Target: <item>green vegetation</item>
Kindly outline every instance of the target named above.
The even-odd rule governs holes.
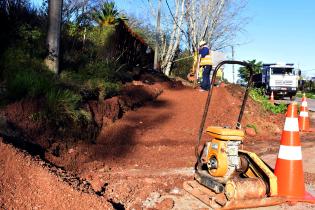
[[[42,119],[46,120],[50,123],[57,126],[61,125],[61,123],[70,125],[76,123],[80,120],[90,120],[83,114],[84,110],[79,107],[81,100],[81,96],[75,92],[65,88],[61,82],[54,74],[47,70],[47,68],[42,61],[31,57],[21,50],[17,50],[13,52],[9,50],[1,61],[2,61],[5,70],[4,75],[7,90],[6,97],[11,101],[19,100],[23,98],[34,98],[43,100],[43,105],[44,109]]]
[[[127,18],[123,16],[120,15],[119,12],[115,6],[115,4],[114,2],[106,1],[105,2],[102,6],[102,9],[98,12],[94,13],[93,18],[94,16],[95,21],[99,24],[100,27],[104,27],[119,24],[117,23],[121,20],[127,20]]]
[[[7,51],[1,61],[5,70],[3,73],[7,90],[6,98],[12,101],[19,100],[23,98],[34,98],[43,100],[44,110],[42,119],[46,120],[52,125],[57,127],[76,126],[76,124],[87,123],[91,118],[80,105],[83,99],[80,91],[95,91],[99,99],[109,98],[118,94],[122,86],[121,81],[126,80],[128,76],[120,70],[123,69],[118,67],[113,62],[105,61],[94,62],[88,64],[77,72],[71,71],[65,71],[58,77],[51,72],[47,70],[47,68],[40,59],[33,58],[23,50],[14,48]]]
[[[84,103],[88,100],[101,100],[118,95],[124,82],[130,81],[132,77],[126,70],[128,66],[120,63],[120,56],[112,46],[112,42],[115,38],[115,27],[102,24],[102,28],[95,26],[89,22],[88,16],[81,17],[73,21],[67,20],[63,25],[61,33],[62,52],[60,61],[61,71],[60,75],[56,75],[48,70],[43,61],[46,55],[47,14],[32,8],[27,1],[16,2],[7,8],[0,3],[0,19],[3,29],[0,33],[0,83],[2,88],[0,94],[1,105],[25,99],[40,101],[40,110],[36,113],[31,114],[30,118],[36,121],[41,120],[48,123],[52,127],[62,133],[71,135],[71,131],[93,128],[92,116],[85,108]],[[115,16],[115,21],[120,19],[113,3],[107,3],[110,10],[105,10],[106,2],[102,9],[102,13],[107,12],[109,16]],[[111,18],[106,18],[102,20],[111,24]]]
[[[305,92],[306,97],[311,99],[315,99],[315,92],[313,91],[308,91],[310,92]],[[302,92],[298,92],[296,95],[296,97],[301,98],[303,97],[303,93]]]
[[[271,112],[275,114],[281,113],[285,113],[287,109],[287,105],[283,103],[278,104],[280,105],[275,105],[270,103],[268,98],[264,95],[264,89],[262,88],[254,88],[250,90],[249,94],[252,98],[254,100],[262,104],[263,108],[266,110]]]
[[[249,70],[245,67],[240,67],[239,69],[239,73],[238,75],[243,81],[248,82],[249,76]],[[256,60],[252,60],[250,61],[246,61],[251,64],[253,68],[253,74],[261,73],[262,62],[260,61],[261,62],[256,62]]]
[[[174,64],[174,68],[172,71],[172,75],[174,76],[178,76],[184,79],[187,79],[187,76],[189,72],[190,72],[193,65],[193,57],[190,56],[190,52],[189,51],[185,51],[180,53],[179,54],[177,60]]]
[[[248,124],[244,127],[253,128],[256,134],[258,133],[258,130],[256,125],[254,124]]]
[[[24,97],[34,97],[41,96],[50,89],[52,88],[53,84],[53,76],[47,69],[43,64],[41,60],[33,58],[31,58],[25,51],[15,48],[7,50],[4,56],[1,60],[2,66],[4,70],[3,73],[3,78],[5,79],[8,92],[8,97],[13,100],[18,100]]]

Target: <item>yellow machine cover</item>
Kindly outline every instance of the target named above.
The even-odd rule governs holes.
[[[234,140],[239,141],[243,141],[244,135],[244,131],[242,130],[232,129],[215,126],[211,126],[207,128],[206,132],[211,136],[217,139],[229,141],[233,141]]]

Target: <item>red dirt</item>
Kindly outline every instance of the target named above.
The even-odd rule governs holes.
[[[9,191],[0,191],[0,201],[4,202],[4,207],[11,208],[25,207],[34,207],[40,205],[46,205],[48,209],[59,202],[67,201],[68,195],[72,196],[73,200],[72,207],[87,207],[92,201],[97,200],[93,204],[97,209],[106,204],[105,200],[111,200],[128,208],[139,209],[143,202],[153,190],[162,194],[168,193],[176,187],[181,188],[184,180],[191,179],[191,174],[189,170],[195,165],[194,147],[207,94],[191,88],[187,88],[177,84],[173,85],[168,82],[161,82],[152,87],[165,90],[155,101],[147,103],[137,103],[137,91],[128,92],[130,102],[139,106],[144,104],[144,106],[133,111],[129,110],[121,119],[101,127],[101,131],[94,145],[86,141],[80,141],[71,145],[60,145],[60,156],[55,156],[48,150],[45,154],[45,158],[55,164],[89,181],[95,191],[105,190],[102,198],[73,191],[63,183],[58,182],[57,178],[52,175],[47,176],[44,170],[8,145],[0,143],[0,149],[7,152],[6,156],[15,155],[9,160],[2,156],[0,170],[4,167],[9,171],[0,174],[0,182],[2,187],[10,188],[14,186],[18,192],[16,202]],[[207,119],[205,125],[214,125],[235,127],[244,91],[238,86],[228,86],[215,88]],[[249,145],[259,142],[279,139],[279,132],[283,126],[284,115],[272,115],[264,111],[259,104],[249,99],[244,115],[242,126],[255,125],[258,133],[253,137],[246,137],[244,144]],[[117,116],[117,110],[111,107],[103,109],[94,104],[92,110],[102,109],[109,111],[98,117],[98,122],[104,124],[103,116]],[[5,112],[12,122],[19,124],[19,109],[7,108]],[[32,197],[32,192],[37,195],[28,203],[26,197]],[[166,206],[171,205],[171,200],[159,205]],[[203,135],[203,141],[210,137]],[[57,199],[51,204],[47,201]],[[117,99],[112,99],[113,103],[117,103]],[[17,167],[8,167],[12,163]]]
[[[111,205],[103,198],[76,191],[71,187],[60,181],[59,181],[57,177],[50,173],[37,162],[33,160],[30,156],[20,151],[18,151],[10,145],[4,144],[1,138],[0,141],[0,178],[0,209],[92,209],[110,209]]]

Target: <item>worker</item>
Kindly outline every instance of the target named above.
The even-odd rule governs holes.
[[[206,42],[202,40],[199,44],[199,53],[200,63],[200,67],[203,67],[202,76],[202,80],[200,86],[201,87],[200,91],[205,91],[209,90],[210,86],[210,72],[212,68],[212,62],[210,54],[210,50]]]

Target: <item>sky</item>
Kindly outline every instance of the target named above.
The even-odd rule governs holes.
[[[234,43],[235,60],[251,60],[255,59],[266,63],[281,62],[294,63],[296,67],[301,69],[303,74],[307,76],[315,76],[315,1],[311,0],[249,0],[243,15],[249,18],[249,22],[244,28],[243,32],[239,34]],[[119,9],[130,11],[137,15],[141,15],[141,10],[143,7],[143,0],[134,1],[124,0],[117,0],[116,2]],[[225,77],[232,82],[232,67],[226,67],[225,72]],[[231,58],[231,49],[229,48],[224,50],[228,58]],[[235,81],[238,75],[235,75]]]
[[[293,63],[302,70],[302,75],[311,76],[315,76],[315,0],[248,0],[248,3],[242,15],[249,18],[248,24],[244,26],[244,31],[237,36],[234,43],[235,60],[251,60],[255,59],[265,63],[282,62]],[[136,15],[141,18],[148,18],[148,14],[143,13],[144,8],[147,8],[147,0],[116,0],[115,2],[119,10]],[[225,77],[232,82],[232,67],[225,68]],[[229,48],[224,50],[228,58],[231,58],[231,49]],[[32,0],[37,3],[42,0]]]
[[[236,58],[242,60],[248,60],[255,59],[267,63],[281,61],[291,63],[293,63],[302,70],[302,74],[311,76],[315,75],[315,11],[315,1],[311,0],[302,0],[298,1],[292,0],[249,0],[247,7],[248,9],[248,14],[251,18],[249,24],[245,27],[248,44],[235,47]]]

